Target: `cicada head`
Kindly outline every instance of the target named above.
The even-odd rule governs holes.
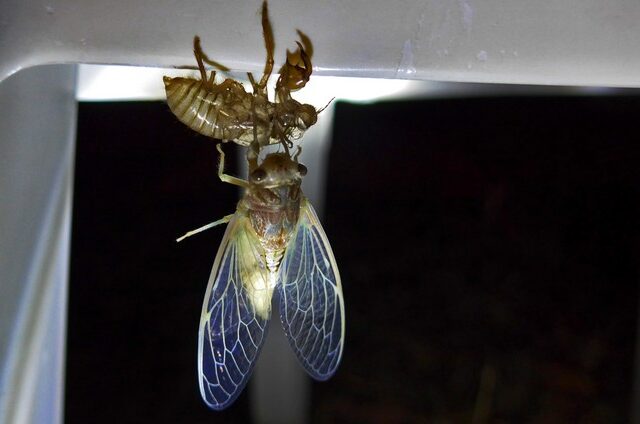
[[[300,201],[300,187],[303,176],[306,174],[307,170],[304,165],[299,163],[287,153],[272,153],[267,155],[259,166],[250,171],[248,197],[251,203],[251,208],[256,209],[266,208],[270,210],[279,210],[286,209]]]
[[[269,153],[258,167],[252,170],[249,176],[250,185],[266,189],[271,189],[286,186],[299,186],[307,170],[305,166],[299,163],[287,153]]]
[[[277,117],[274,123],[272,138],[278,139],[295,140],[301,137],[308,128],[314,125],[317,121],[317,117],[318,113],[312,105],[306,104],[302,104],[292,99],[285,103],[278,103],[276,107],[276,112]]]

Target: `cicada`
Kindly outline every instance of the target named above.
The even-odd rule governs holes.
[[[230,405],[239,395],[249,379],[263,344],[271,314],[272,297],[278,298],[280,320],[292,348],[304,369],[316,380],[326,380],[334,374],[342,357],[345,333],[345,310],[340,276],[332,250],[314,209],[301,191],[301,180],[308,170],[288,152],[267,154],[259,165],[249,169],[249,178],[245,180],[224,174],[224,153],[218,144],[221,159],[218,174],[221,180],[243,187],[245,191],[234,214],[187,234],[183,238],[220,223],[228,224],[215,259],[203,303],[198,336],[198,372],[201,396],[210,408],[220,410]]]
[[[267,56],[263,74],[260,80],[256,81],[252,73],[247,73],[253,92],[249,93],[239,81],[229,78],[220,83],[216,83],[216,72],[212,71],[208,77],[204,64],[208,64],[219,70],[228,71],[228,68],[208,58],[202,50],[199,37],[194,37],[194,53],[200,74],[200,78],[164,77],[164,81],[168,105],[178,119],[200,134],[224,141],[233,141],[243,146],[252,146],[251,155],[255,160],[261,147],[271,144],[284,143],[291,147],[291,140],[301,137],[305,130],[316,123],[319,111],[309,104],[303,104],[293,99],[291,93],[304,87],[309,80],[312,70],[311,57],[313,49],[310,39],[298,29],[299,40],[297,50],[293,52],[287,51],[286,63],[281,67],[275,87],[275,98],[273,102],[268,99],[267,82],[273,70],[275,42],[268,14],[267,1],[262,4],[262,27]]]

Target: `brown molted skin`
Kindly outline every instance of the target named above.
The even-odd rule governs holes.
[[[215,70],[208,74],[205,68],[206,64],[223,71],[229,71],[227,67],[210,59],[201,49],[199,36],[194,36],[194,52],[201,78],[180,77],[176,78],[164,77],[167,102],[171,110],[180,121],[202,135],[225,141],[232,141],[243,146],[257,145],[257,149],[270,144],[282,143],[291,146],[291,140],[301,137],[305,130],[316,123],[318,111],[311,105],[302,104],[292,98],[291,93],[304,87],[309,80],[312,72],[311,57],[314,49],[309,36],[298,30],[300,39],[294,52],[287,51],[287,59],[279,71],[280,75],[275,85],[275,98],[273,102],[269,100],[267,92],[267,82],[273,70],[274,61],[273,57],[275,46],[271,24],[268,15],[267,1],[262,6],[262,19],[263,35],[267,56],[262,77],[257,82],[249,72],[253,92],[247,92],[241,83],[229,77],[220,83],[216,83]]]

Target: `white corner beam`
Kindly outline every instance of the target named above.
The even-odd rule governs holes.
[[[295,29],[299,28],[309,35],[315,44],[314,69],[316,75],[414,79],[443,81],[640,87],[640,3],[636,0],[513,0],[508,2],[493,0],[361,0],[349,1],[273,0],[269,6],[277,43],[276,62],[284,58],[284,49],[295,47]],[[191,48],[194,33],[201,36],[204,49],[213,58],[238,71],[262,70],[264,55],[259,18],[259,1],[151,0],[126,0],[98,1],[54,0],[46,1],[0,0],[0,81],[21,69],[43,64],[62,63],[118,64],[167,68],[193,64]]]
[[[14,75],[0,85],[0,211],[0,424],[61,423],[63,414],[64,372],[71,202],[76,116],[75,84],[76,66],[58,65],[33,68]]]

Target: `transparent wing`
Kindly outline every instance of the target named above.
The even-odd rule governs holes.
[[[229,223],[215,260],[205,296],[200,323],[198,347],[198,372],[201,396],[210,408],[220,410],[230,405],[242,391],[249,378],[264,341],[270,312],[269,307],[265,310],[255,307],[252,302],[256,297],[256,291],[247,289],[259,285],[266,286],[267,276],[264,271],[258,242],[255,235],[249,229],[248,218],[236,213]],[[272,292],[264,296],[270,304]]]
[[[290,243],[280,268],[280,317],[291,346],[305,369],[316,380],[326,380],[333,375],[340,361],[343,349],[345,329],[345,319],[344,304],[340,277],[330,245],[318,219],[310,203],[305,199],[302,204],[297,231]]]

